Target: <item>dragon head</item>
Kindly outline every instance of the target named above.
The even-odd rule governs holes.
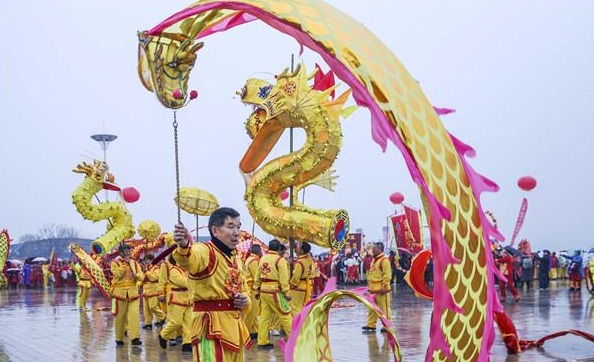
[[[183,34],[173,33],[162,33],[158,36],[152,36],[145,31],[138,33],[139,42],[138,63],[138,73],[141,81],[147,90],[155,92],[160,102],[167,108],[177,109],[184,106],[188,93],[188,87],[189,75],[194,66],[196,59],[196,52],[204,46],[203,42],[194,43],[194,39]],[[179,95],[173,94],[176,90],[181,93]]]
[[[108,172],[109,168],[106,162],[94,160],[92,165],[85,162],[81,164],[77,165],[73,172],[85,174],[89,178],[93,179],[97,182],[102,183],[104,189],[116,191],[120,191],[120,187],[114,184],[115,178],[112,174]]]
[[[253,111],[248,118],[245,125],[248,135],[254,140],[240,164],[240,169],[245,173],[252,172],[264,159],[275,145],[285,129],[291,127],[302,127],[301,105],[300,100],[304,100],[310,89],[304,67],[298,65],[293,73],[286,69],[279,75],[277,75],[275,84],[256,78],[248,79],[242,89],[236,93],[240,96],[243,103],[253,107]]]

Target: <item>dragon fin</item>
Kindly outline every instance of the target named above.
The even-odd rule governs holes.
[[[324,102],[323,104],[328,110],[333,118],[337,119],[341,114],[342,108],[348,99],[352,91],[350,88],[335,99],[331,101]],[[334,87],[332,87],[322,93],[323,94],[329,91],[331,92]]]

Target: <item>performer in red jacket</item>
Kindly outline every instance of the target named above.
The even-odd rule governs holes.
[[[506,297],[506,286],[508,287],[516,302],[520,300],[520,296],[514,286],[513,271],[513,258],[505,249],[501,249],[496,252],[495,256],[495,260],[501,272],[505,277],[508,281],[504,281],[501,279],[499,279],[499,283],[500,301],[505,303]]]

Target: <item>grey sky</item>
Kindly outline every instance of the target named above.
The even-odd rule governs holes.
[[[484,207],[494,213],[505,236],[510,239],[523,195],[529,199],[528,213],[520,237],[528,237],[536,248],[594,247],[589,231],[589,210],[594,201],[591,189],[594,124],[589,109],[594,99],[594,2],[403,2],[333,1],[329,2],[362,22],[391,48],[418,81],[435,106],[455,108],[458,112],[441,118],[449,131],[478,151],[470,165],[500,185],[500,192],[483,196]],[[141,86],[136,72],[137,50],[136,31],[150,28],[191,2],[181,1],[138,1],[46,2],[14,1],[0,3],[0,167],[2,174],[0,197],[0,228],[7,228],[14,239],[50,223],[67,224],[80,230],[83,237],[95,238],[105,231],[105,221],[95,224],[82,218],[71,203],[71,194],[83,177],[70,171],[80,162],[103,156],[90,134],[106,132],[120,136],[108,149],[108,163],[121,187],[134,186],[142,193],[140,201],[129,206],[136,224],[145,219],[156,220],[165,231],[175,223],[172,114]],[[216,195],[221,205],[236,207],[242,214],[243,227],[250,231],[253,222],[243,203],[244,185],[237,166],[250,141],[242,124],[252,109],[243,106],[234,94],[248,77],[259,74],[269,78],[289,64],[291,54],[300,52],[297,42],[262,23],[253,23],[207,38],[191,76],[190,87],[199,91],[199,98],[179,112],[181,185],[201,187]],[[420,206],[418,193],[396,148],[390,145],[385,153],[371,140],[368,110],[360,109],[343,123],[344,146],[335,167],[340,176],[335,194],[309,187],[305,197],[306,204],[322,208],[347,208],[353,229],[363,227],[368,239],[381,239],[381,228],[395,208],[387,199],[392,192],[401,191],[410,205]],[[527,194],[517,188],[516,180],[527,173],[539,180],[537,189]],[[310,69],[321,59],[307,48],[302,59]],[[286,134],[273,153],[277,157],[289,148]],[[255,235],[265,240],[270,239],[258,227]],[[185,224],[194,225],[193,217],[184,215]],[[297,144],[303,142],[298,131]]]

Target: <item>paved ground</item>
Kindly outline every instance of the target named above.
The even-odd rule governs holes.
[[[76,290],[36,291],[32,290],[0,291],[0,362],[7,361],[21,362],[44,361],[191,361],[191,354],[182,354],[180,345],[163,351],[158,347],[156,330],[142,332],[143,347],[131,347],[127,341],[124,347],[116,348],[114,341],[113,320],[109,312],[96,310],[81,312],[76,309],[74,301]],[[577,329],[594,334],[594,299],[585,289],[578,293],[569,293],[566,282],[553,282],[549,291],[530,290],[521,292],[522,299],[518,304],[508,301],[505,308],[514,321],[522,339],[538,339],[552,332],[569,329]],[[360,328],[365,323],[366,311],[349,301],[340,302],[348,307],[332,309],[329,326],[334,361],[390,361],[389,347],[383,334],[362,334]],[[415,297],[408,287],[400,287],[394,293],[392,308],[397,334],[405,361],[423,361],[427,344],[431,303]],[[594,361],[594,344],[574,336],[566,336],[547,342],[543,348],[530,350],[518,355],[508,356],[498,334],[492,350],[491,361]],[[259,351],[255,348],[247,353],[247,361],[283,361],[280,350],[277,346],[273,351]],[[96,308],[110,306],[98,293],[92,293],[90,303]]]

